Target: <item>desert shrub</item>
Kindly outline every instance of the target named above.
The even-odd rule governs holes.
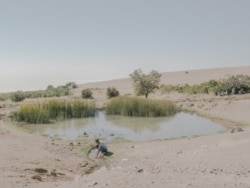
[[[20,102],[24,100],[25,98],[25,96],[23,92],[21,91],[16,91],[18,92],[14,92],[11,96],[11,100],[15,102]]]
[[[74,82],[69,82],[65,84],[66,87],[70,89],[73,89],[78,88],[77,84]]]
[[[170,92],[174,91],[175,86],[174,88],[174,86],[169,84],[170,85],[161,84],[160,86],[160,90],[162,94],[166,93],[170,93]]]
[[[183,85],[175,85],[177,86],[170,85],[166,85],[162,84],[160,88],[161,88],[161,93],[168,93],[172,91],[175,91],[180,93],[197,94],[204,94],[213,93],[216,95],[224,95],[241,94],[250,93],[250,76],[244,75],[237,75],[233,76],[229,76],[226,78],[219,81],[213,80],[199,84],[200,85],[193,85],[191,86],[187,84]]]
[[[113,99],[107,104],[106,109],[106,113],[109,114],[122,115],[127,116],[148,117],[168,116],[177,113],[179,110],[175,104],[173,102],[164,100],[160,100],[144,99],[136,97],[118,97]]]
[[[235,76],[230,76],[227,78],[222,80],[220,85],[219,86],[216,91],[216,94],[223,95],[240,94],[250,93],[250,77],[245,75],[237,75]]]
[[[92,95],[92,91],[89,89],[83,89],[81,93],[82,93],[82,98],[87,99],[92,99],[93,98]]]
[[[48,100],[50,101],[46,101],[39,103],[29,103],[23,104],[21,105],[19,110],[15,112],[14,111],[13,118],[17,121],[22,121],[30,123],[47,123],[51,121],[52,120],[61,119],[74,118],[78,118],[94,116],[95,114],[95,107],[94,103],[87,102],[82,100]]]
[[[48,88],[44,91],[46,92],[41,93],[43,94],[43,97],[56,97],[65,96],[69,95],[69,88],[65,86],[59,86],[55,88],[54,87],[50,88]]]
[[[116,88],[112,87],[108,87],[110,88],[107,88],[106,94],[108,98],[116,97],[119,96],[119,92]]]
[[[195,94],[209,94],[207,93],[211,92],[209,87],[208,84],[207,86],[208,82],[204,82],[206,83],[203,83],[199,85],[187,85],[189,84],[181,85],[173,86],[173,90],[178,92],[180,93]]]

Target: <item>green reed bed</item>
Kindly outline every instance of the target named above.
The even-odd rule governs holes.
[[[80,100],[48,100],[50,101],[46,101],[39,103],[29,103],[23,104],[21,105],[19,110],[15,112],[13,117],[17,121],[22,121],[30,123],[48,123],[52,120],[61,119],[74,118],[78,118],[94,116],[95,114],[95,105],[92,103],[86,101]]]
[[[107,104],[106,109],[106,113],[108,114],[121,115],[128,116],[147,117],[151,117],[168,116],[172,115],[178,112],[179,110],[178,108],[173,102],[165,100],[160,100],[144,99],[136,97],[118,97],[113,99]]]

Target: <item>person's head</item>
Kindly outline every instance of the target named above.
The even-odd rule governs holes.
[[[95,140],[96,144],[99,144],[100,143],[99,139],[97,139]]]

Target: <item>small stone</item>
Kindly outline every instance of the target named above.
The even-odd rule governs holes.
[[[55,171],[51,171],[51,176],[57,177],[57,173]]]
[[[87,132],[84,132],[83,134],[84,136],[88,136]]]
[[[138,169],[138,173],[139,173],[143,172],[143,169]]]
[[[136,167],[135,167],[138,173],[142,173],[143,171],[143,169],[139,169]]]
[[[83,163],[85,164],[80,164],[79,166],[80,168],[85,167],[88,165],[88,162]]]
[[[53,169],[50,174],[52,176],[57,177],[57,174],[55,169]]]
[[[243,132],[244,130],[240,127],[236,127],[238,128],[233,128],[231,131],[231,133],[239,132]]]
[[[65,174],[61,173],[57,173],[58,175],[65,176]]]
[[[37,181],[42,181],[42,180],[41,176],[37,175],[33,176],[32,175],[32,179],[39,180]]]
[[[47,169],[39,168],[37,168],[33,171],[40,173],[48,173]]]
[[[237,127],[237,131],[239,132],[243,132],[244,131],[241,127]]]
[[[231,133],[235,133],[235,129],[234,127],[231,131]]]

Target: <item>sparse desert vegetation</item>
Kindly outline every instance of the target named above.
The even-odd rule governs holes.
[[[160,89],[162,94],[164,94],[169,93],[175,91],[180,93],[195,94],[207,94],[212,93],[216,95],[225,96],[223,95],[243,94],[250,93],[250,76],[246,75],[235,75],[224,78],[220,80],[212,80],[196,85],[191,85],[187,84],[183,85],[169,85],[161,84]]]
[[[62,86],[55,87],[51,85],[49,85],[45,90],[29,91],[20,91],[12,92],[0,93],[0,102],[1,100],[4,101],[10,99],[15,102],[19,102],[25,100],[23,99],[36,98],[44,98],[59,97],[66,96],[70,95],[70,90],[73,89],[77,88],[77,85],[73,82],[69,82]]]
[[[243,73],[250,72],[248,68],[210,70],[181,72],[165,74],[161,78],[161,83],[170,88],[167,93],[161,86],[161,93],[157,91],[146,99],[144,96],[137,97],[130,79],[125,79],[83,84],[77,88],[69,90],[69,95],[51,98],[26,98],[17,102],[13,102],[8,94],[2,94],[0,104],[0,115],[1,121],[0,125],[1,145],[0,162],[3,173],[1,181],[4,188],[6,184],[16,187],[27,185],[27,187],[53,187],[57,186],[63,188],[74,187],[76,183],[75,177],[80,174],[78,181],[79,186],[84,186],[88,181],[90,186],[95,185],[96,187],[108,184],[111,187],[117,187],[117,176],[128,179],[128,187],[142,185],[149,185],[161,187],[174,185],[181,186],[191,185],[189,179],[195,177],[191,182],[193,186],[202,187],[206,181],[205,187],[212,187],[215,183],[219,187],[231,186],[244,187],[249,187],[249,156],[249,126],[249,108],[250,94],[233,93],[225,96],[215,95],[214,90],[220,81],[227,80],[226,74],[231,73],[236,76],[228,82],[234,84],[233,80],[240,80],[236,75]],[[89,133],[84,133],[75,141],[64,141],[56,138],[44,137],[17,131],[11,128],[6,120],[11,111],[17,112],[14,117],[20,120],[18,127],[27,126],[25,122],[39,123],[46,122],[52,122],[87,113],[80,110],[86,101],[92,103],[90,109],[92,116],[96,108],[95,103],[106,109],[107,113],[125,115],[132,119],[136,116],[151,117],[161,115],[173,114],[181,108],[209,119],[230,128],[228,132],[215,135],[208,135],[192,138],[187,138],[141,142],[127,142],[120,140],[116,143],[108,144],[108,149],[114,153],[105,164],[112,163],[119,168],[103,168],[95,173],[95,162],[88,160],[85,154],[79,154],[83,147],[86,154],[93,140]],[[93,99],[83,100],[81,91],[89,87],[93,94]],[[121,94],[117,97],[107,98],[106,90],[113,87]],[[36,171],[39,167],[48,171],[44,174]],[[188,131],[188,122],[183,124],[183,131]],[[43,129],[46,125],[27,125],[31,127],[37,127]],[[177,86],[184,86],[180,93],[175,90]],[[216,180],[212,182],[206,180],[213,179],[216,174]],[[169,110],[165,111],[169,100]],[[232,85],[226,84],[232,91]],[[167,183],[163,180],[169,176]],[[59,121],[59,125],[66,126]],[[73,101],[82,101],[77,104]]]

